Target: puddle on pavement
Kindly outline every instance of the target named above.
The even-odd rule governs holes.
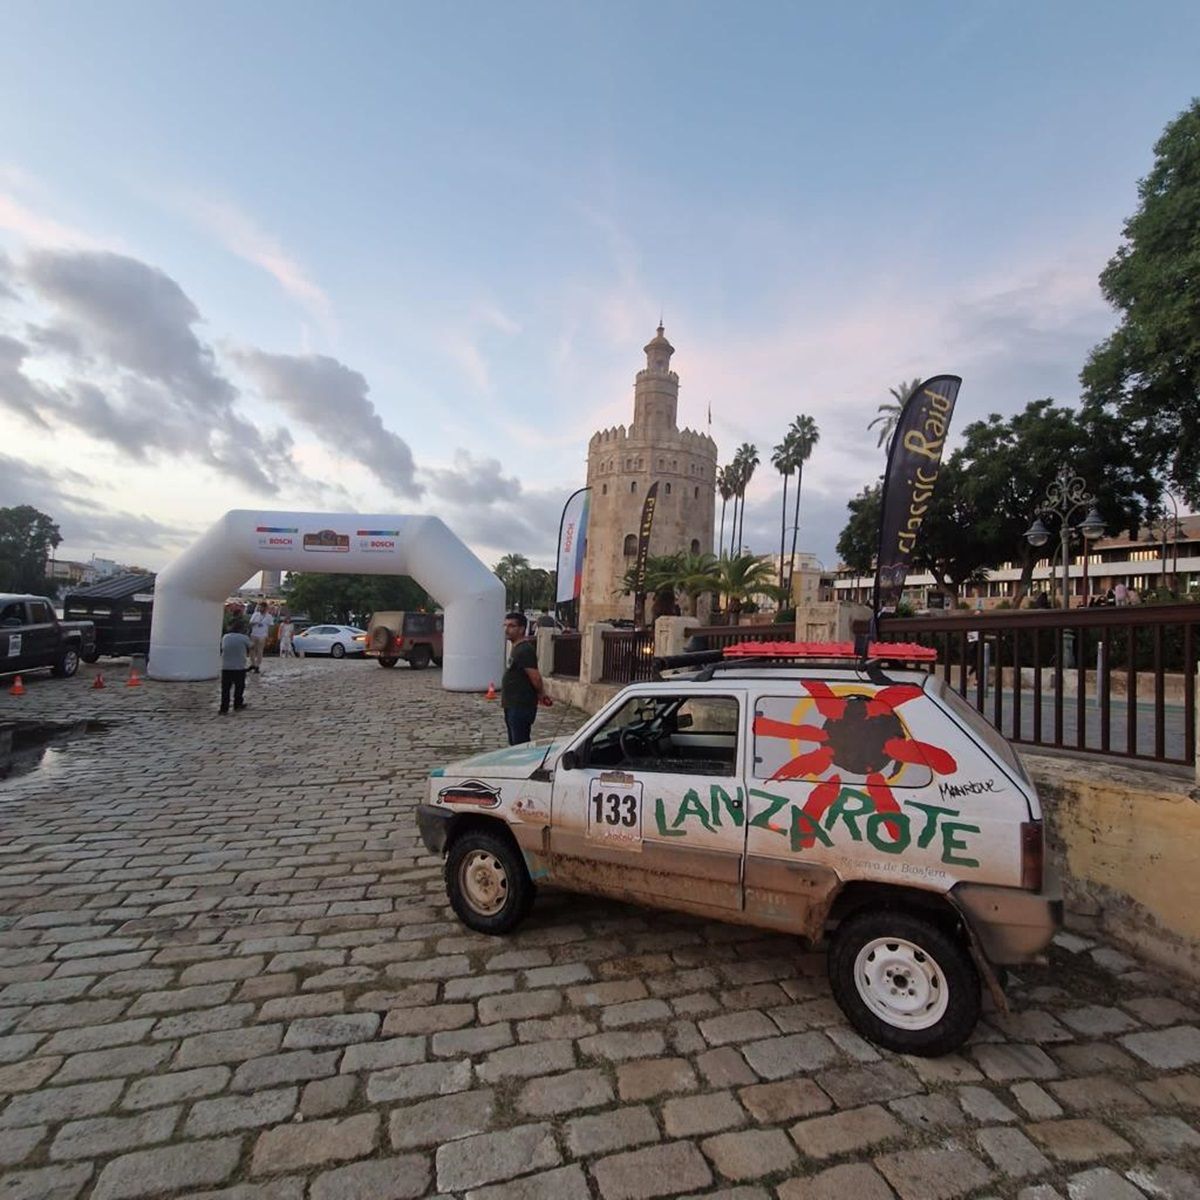
[[[102,734],[111,726],[111,722],[95,719],[75,721],[12,720],[0,722],[0,781],[28,774],[42,767],[48,766],[65,753],[72,744],[89,735]]]

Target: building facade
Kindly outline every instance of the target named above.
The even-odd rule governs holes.
[[[658,482],[657,499],[649,546],[650,555],[713,551],[717,446],[711,436],[677,426],[679,377],[669,366],[673,350],[660,324],[654,337],[644,348],[647,364],[635,377],[633,423],[628,427],[618,426],[594,433],[588,447],[587,485],[592,489],[579,619],[581,629],[591,622],[633,618],[634,597],[621,594],[622,578],[635,563],[643,504],[651,484]]]
[[[1081,606],[1121,582],[1143,595],[1160,589],[1183,596],[1200,589],[1200,516],[1184,515],[1165,523],[1157,522],[1141,529],[1136,537],[1123,533],[1089,543],[1086,564],[1077,540],[1073,540],[1068,575],[1071,606]],[[960,590],[960,601],[972,608],[987,609],[1013,604],[1022,572],[1019,563],[1004,562],[988,570],[986,582],[967,584]],[[946,605],[931,574],[913,571],[907,579],[903,599],[917,611]],[[1030,591],[1053,593],[1056,607],[1061,579],[1057,537],[1052,537],[1045,549],[1051,553],[1036,562]],[[855,575],[850,569],[839,566],[835,588],[838,599],[869,603],[874,579]]]

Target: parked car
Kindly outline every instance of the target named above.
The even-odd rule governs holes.
[[[851,1023],[867,1038],[897,1052],[936,1056],[954,1050],[970,1036],[981,1010],[981,980],[1002,1006],[1001,968],[1041,955],[1061,922],[1061,898],[1044,874],[1042,810],[1035,790],[1011,745],[942,679],[920,668],[932,651],[907,646],[903,659],[859,667],[851,648],[821,648],[822,658],[807,657],[805,647],[773,645],[769,663],[753,643],[704,654],[705,667],[626,688],[571,736],[478,755],[431,772],[429,802],[417,809],[425,846],[445,858],[445,884],[459,920],[475,931],[503,935],[521,923],[534,899],[533,881],[796,935],[815,943],[832,927],[827,958],[833,994]],[[483,789],[495,790],[495,805],[482,812]]]
[[[47,668],[56,676],[65,678],[75,675],[81,658],[91,656],[95,647],[95,628],[92,621],[59,621],[48,598],[25,594],[0,594],[0,674],[20,673]]]
[[[340,658],[350,655],[363,655],[364,643],[360,639],[365,636],[365,631],[355,626],[327,624],[316,624],[294,634],[293,645],[299,656],[324,655]]]
[[[381,667],[394,668],[399,661],[404,660],[414,669],[424,669],[432,663],[441,666],[443,653],[443,613],[386,611],[373,614],[368,624],[368,629],[362,640],[363,649],[368,656],[377,658]]]

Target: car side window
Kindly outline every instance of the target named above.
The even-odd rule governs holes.
[[[25,607],[23,602],[11,602],[0,609],[0,625],[11,627],[22,626],[25,622]]]
[[[43,601],[34,601],[29,603],[31,624],[46,624],[51,622],[53,618],[51,610],[49,605]]]
[[[588,767],[689,775],[732,776],[736,772],[740,716],[739,701],[734,697],[676,693],[665,695],[631,697],[590,739],[587,756]]]

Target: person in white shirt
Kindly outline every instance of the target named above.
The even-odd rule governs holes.
[[[290,615],[285,613],[280,619],[279,632],[279,654],[281,658],[295,656],[293,641],[294,626]]]
[[[266,601],[259,603],[256,611],[250,619],[251,659],[250,669],[256,673],[260,672],[265,645],[270,629],[274,623],[274,619],[268,611]]]

